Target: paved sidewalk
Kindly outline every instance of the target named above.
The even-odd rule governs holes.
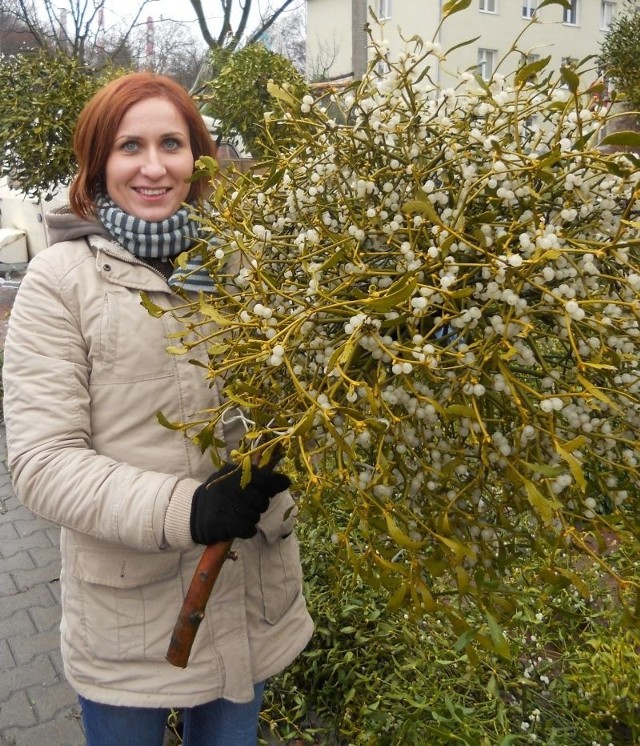
[[[59,529],[34,515],[13,495],[6,463],[6,444],[4,428],[0,426],[0,746],[83,746],[85,742],[75,694],[65,681],[59,649]]]

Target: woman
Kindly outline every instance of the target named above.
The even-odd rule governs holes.
[[[214,154],[211,139],[195,105],[183,89],[168,78],[139,72],[117,79],[98,92],[81,113],[73,136],[79,171],[70,189],[70,207],[47,216],[53,245],[33,258],[13,306],[5,347],[4,400],[10,466],[16,495],[34,512],[62,526],[62,651],[66,676],[79,696],[89,746],[161,746],[168,708],[184,708],[184,745],[255,745],[263,682],[289,664],[307,643],[313,629],[301,591],[301,570],[286,476],[255,468],[250,484],[242,489],[237,468],[227,466],[212,475],[212,461],[179,433],[159,426],[155,413],[160,410],[171,420],[188,422],[219,401],[222,385],[209,386],[198,366],[167,353],[168,336],[185,328],[170,312],[155,319],[140,305],[141,290],[164,309],[182,304],[173,287],[197,288],[202,276],[173,271],[171,259],[189,247],[197,230],[184,203],[198,201],[207,185],[189,182],[197,157]],[[238,561],[224,563],[186,669],[175,668],[164,660],[172,629],[204,544],[233,538]],[[241,416],[218,436],[222,460],[227,462],[242,433]]]

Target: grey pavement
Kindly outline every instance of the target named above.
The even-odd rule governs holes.
[[[0,425],[0,746],[83,746],[85,742],[75,693],[65,681],[59,649],[60,600],[59,595],[59,528],[37,517],[18,501],[13,492],[7,467],[5,429]]]

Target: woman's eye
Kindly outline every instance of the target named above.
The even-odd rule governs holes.
[[[168,150],[175,150],[179,148],[180,147],[180,143],[177,139],[173,138],[167,138],[164,143],[165,148]]]
[[[137,142],[133,141],[128,141],[122,144],[122,150],[129,153],[136,152],[138,148],[138,146]]]

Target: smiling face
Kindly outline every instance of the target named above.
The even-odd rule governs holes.
[[[105,168],[107,194],[124,212],[148,221],[161,221],[173,215],[187,198],[191,186],[184,181],[193,174],[194,161],[187,122],[172,102],[162,98],[147,98],[131,106],[125,113],[119,125]]]

